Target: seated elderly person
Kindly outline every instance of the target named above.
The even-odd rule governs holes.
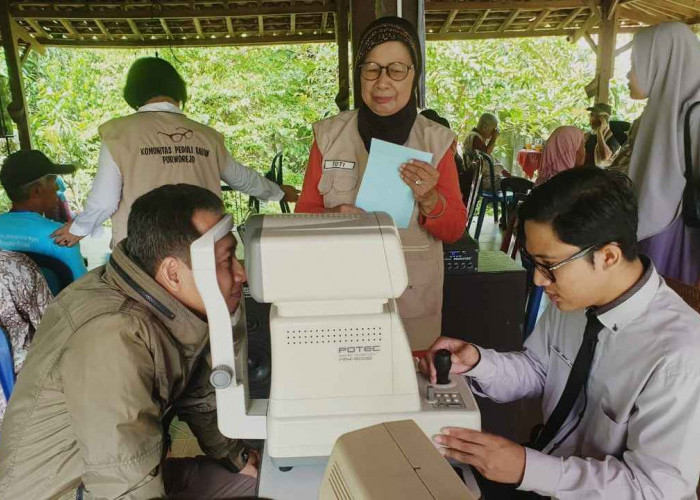
[[[523,398],[541,398],[545,424],[526,447],[495,435],[457,428],[448,428],[435,438],[444,455],[472,465],[486,478],[502,485],[494,498],[599,498],[616,499],[649,498],[694,499],[700,468],[700,447],[696,446],[700,419],[700,372],[696,366],[700,353],[700,316],[667,286],[648,257],[637,254],[637,206],[634,188],[627,176],[611,171],[584,167],[563,172],[533,191],[519,209],[521,240],[535,266],[534,282],[543,288],[552,301],[521,351],[503,353],[444,337],[435,342],[430,352],[443,348],[452,351],[453,372],[467,375],[475,392],[501,404]],[[433,362],[421,361],[421,369],[435,379]],[[497,484],[485,483],[485,487],[498,488]]]
[[[238,441],[227,439],[218,431],[214,390],[208,382],[211,371],[208,349],[208,329],[203,301],[195,285],[189,257],[190,244],[224,217],[223,203],[213,192],[201,187],[182,184],[162,186],[136,199],[128,218],[128,238],[116,247],[109,263],[68,287],[47,309],[18,380],[3,423],[0,447],[0,498],[29,498],[36,500],[63,497],[151,499],[174,495],[184,498],[228,498],[255,492],[257,454]],[[215,244],[218,285],[231,313],[238,308],[246,273],[235,257],[236,239],[230,234]],[[174,415],[189,425],[207,457],[165,460],[168,426]]]
[[[467,154],[472,154],[478,151],[492,155],[500,134],[498,117],[491,113],[483,113],[480,117],[477,126],[468,133],[463,143],[463,152]],[[482,182],[484,189],[490,190],[493,188],[490,173],[489,165],[484,162],[482,174]],[[500,189],[500,178],[510,176],[510,174],[499,166],[499,168],[494,169],[495,188]]]
[[[587,109],[590,113],[590,123],[591,131],[585,134],[585,150],[586,154],[585,159],[584,166],[598,166],[600,167],[609,166],[615,153],[620,149],[620,144],[613,133],[609,122],[612,111],[611,106],[605,103],[599,103]]]
[[[15,252],[0,251],[0,319],[0,327],[10,342],[14,375],[18,374],[25,360],[29,346],[42,317],[52,297],[45,280],[35,263],[25,255]],[[7,404],[7,394],[0,390],[0,423],[2,422]]]
[[[74,166],[55,164],[41,152],[36,150],[22,150],[11,154],[6,158],[0,170],[0,182],[12,203],[11,211],[0,215],[0,248],[5,250],[40,253],[59,260],[68,266],[75,281],[87,272],[79,247],[65,248],[55,244],[49,236],[62,225],[55,221],[59,210],[58,187],[56,181],[57,176],[73,172]]]

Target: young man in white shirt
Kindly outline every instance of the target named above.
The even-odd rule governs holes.
[[[112,217],[112,247],[126,236],[126,223],[131,204],[139,196],[161,185],[173,183],[188,183],[208,188],[220,196],[220,181],[224,182],[234,189],[265,200],[278,201],[297,201],[299,191],[292,186],[278,186],[255,171],[235,161],[226,149],[222,135],[214,130],[185,116],[182,109],[188,98],[185,82],[172,65],[163,59],[148,57],[136,60],[130,68],[124,90],[124,97],[128,104],[137,111],[134,115],[118,118],[100,126],[101,147],[95,179],[83,212],[71,223],[54,232],[52,236],[57,244],[71,246],[100,227],[106,219]]]
[[[434,379],[433,352],[444,348],[452,352],[452,372],[468,376],[474,392],[498,402],[541,397],[545,426],[525,447],[498,436],[459,428],[447,428],[434,439],[444,455],[472,465],[487,479],[512,486],[509,493],[498,493],[499,498],[531,498],[534,494],[557,498],[653,498],[694,499],[700,471],[700,317],[665,284],[648,258],[637,254],[637,206],[633,186],[627,177],[610,171],[583,167],[562,172],[532,192],[519,211],[523,243],[536,268],[535,283],[545,288],[551,302],[521,352],[500,353],[454,339],[439,337],[420,367]]]

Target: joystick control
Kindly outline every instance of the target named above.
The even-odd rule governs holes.
[[[436,382],[439,385],[446,385],[450,384],[450,380],[449,375],[452,363],[451,360],[451,352],[446,349],[439,349],[434,355],[434,365],[437,373]]]

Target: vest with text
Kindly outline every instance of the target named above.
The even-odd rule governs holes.
[[[213,129],[188,118],[183,114],[161,111],[137,113],[109,121],[100,126],[99,135],[119,168],[123,183],[121,198],[117,210],[112,216],[112,247],[127,236],[127,222],[132,204],[140,196],[162,185],[183,183],[205,187],[221,197],[221,173],[226,165],[227,154],[223,136]]]

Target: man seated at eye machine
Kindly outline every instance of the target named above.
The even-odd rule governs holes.
[[[195,286],[189,256],[189,245],[223,218],[224,204],[214,193],[198,185],[164,185],[136,199],[128,219],[128,238],[118,244],[107,265],[94,270],[66,288],[46,310],[16,384],[2,426],[0,445],[0,499],[39,500],[65,498],[145,500],[155,498],[230,498],[254,493],[258,455],[241,441],[226,439],[217,428],[213,388],[209,385],[208,331],[202,299]],[[239,308],[245,271],[235,257],[236,240],[229,233],[212,249],[216,271],[214,284],[228,314],[242,315]],[[175,415],[189,425],[206,457],[167,459],[169,425]]]
[[[498,402],[541,397],[545,422],[526,447],[497,436],[454,427],[435,439],[447,456],[471,464],[489,480],[510,485],[481,484],[487,496],[492,487],[498,499],[554,497],[559,498],[694,498],[700,469],[700,373],[697,364],[700,354],[700,316],[666,285],[648,258],[637,253],[637,206],[633,185],[626,176],[591,166],[564,171],[533,191],[519,209],[521,240],[535,266],[535,283],[543,287],[552,301],[520,352],[497,353],[456,339],[439,338],[431,350],[447,349],[453,353],[453,371],[469,376],[474,392]],[[420,364],[424,373],[434,373],[429,356]]]
[[[328,457],[337,438],[343,433],[387,421],[413,419],[429,437],[446,425],[460,425],[480,429],[480,414],[463,377],[449,377],[449,352],[443,360],[441,379],[432,385],[416,372],[405,331],[397,311],[396,301],[407,285],[407,273],[399,234],[390,217],[382,213],[353,214],[281,215],[256,216],[249,220],[245,233],[247,273],[251,294],[257,301],[272,303],[270,322],[272,357],[272,383],[267,417],[259,399],[248,403],[245,375],[245,338],[231,338],[231,320],[215,284],[212,249],[216,240],[231,231],[232,222],[224,220],[192,245],[192,261],[196,284],[203,298],[209,321],[219,424],[222,433],[243,438],[267,438],[266,450],[277,466],[317,463]]]

